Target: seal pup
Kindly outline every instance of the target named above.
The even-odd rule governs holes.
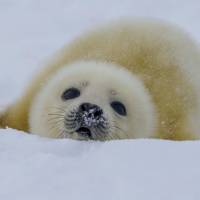
[[[200,138],[199,130],[200,104],[199,98],[200,84],[199,78],[200,70],[200,63],[199,48],[196,42],[186,33],[178,27],[159,20],[151,20],[138,19],[111,23],[84,34],[67,45],[42,69],[27,88],[23,96],[7,109],[1,116],[1,127],[7,126],[46,137],[64,137],[76,139],[90,139],[101,140],[135,138],[158,138],[179,140]]]

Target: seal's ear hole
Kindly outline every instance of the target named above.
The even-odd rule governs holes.
[[[127,115],[126,111],[126,107],[124,106],[125,105],[118,101],[112,101],[114,102],[110,102],[112,103],[110,104],[114,111],[118,113],[119,115],[126,116]]]
[[[65,90],[62,95],[62,97],[61,95],[62,100],[66,101],[67,100],[76,98],[80,96],[80,90],[76,88],[70,88],[66,90]]]

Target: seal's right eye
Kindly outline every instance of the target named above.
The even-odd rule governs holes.
[[[65,91],[64,92],[61,97],[63,100],[67,100],[76,98],[80,96],[80,91],[76,88],[70,88]]]

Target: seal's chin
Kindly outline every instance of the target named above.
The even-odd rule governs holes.
[[[82,136],[87,138],[92,139],[92,134],[90,129],[86,127],[80,127],[80,128],[76,130],[77,133]]]

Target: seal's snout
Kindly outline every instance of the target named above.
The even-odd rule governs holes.
[[[94,104],[88,103],[84,103],[80,105],[79,109],[80,113],[81,111],[83,115],[82,114],[83,119],[86,123],[88,122],[92,123],[90,122],[95,122],[99,120],[103,115],[103,110],[98,106]],[[92,125],[90,124],[86,124],[90,126]]]
[[[84,103],[80,105],[78,110],[80,118],[80,126],[78,130],[75,131],[83,136],[86,136],[90,138],[93,138],[94,134],[93,136],[94,129],[95,130],[99,129],[99,127],[102,127],[105,121],[104,117],[103,116],[103,110],[97,105],[89,103]],[[100,129],[98,132],[99,133]],[[95,135],[97,134],[96,132]]]

